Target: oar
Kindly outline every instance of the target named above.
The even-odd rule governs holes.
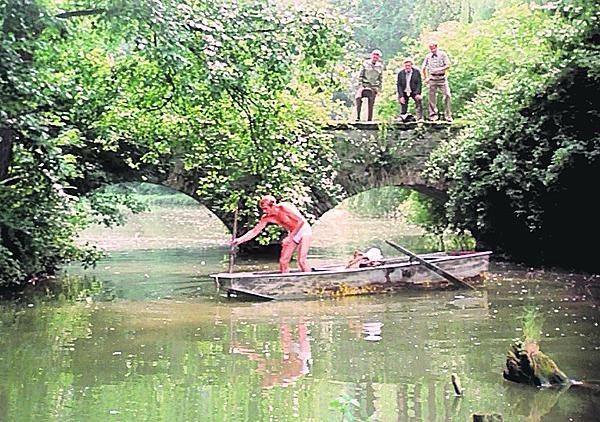
[[[231,245],[230,247],[229,256],[229,265],[228,272],[231,273],[233,272],[236,250],[235,251],[236,246]],[[237,233],[238,211],[239,207],[237,205],[234,211],[234,219],[232,233],[232,242],[236,237]]]
[[[433,263],[429,262],[410,251],[405,248],[394,243],[386,239],[386,241],[389,245],[418,261],[422,264],[427,268],[455,284],[466,286],[474,290],[476,290],[473,286],[468,283],[464,281],[459,279],[441,268]]]

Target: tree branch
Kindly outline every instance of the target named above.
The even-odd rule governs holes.
[[[8,127],[0,127],[0,180],[4,179],[7,177],[12,158],[12,147],[15,135],[14,130]]]
[[[8,185],[17,180],[21,179],[23,177],[19,176],[14,176],[9,178],[1,180],[0,181],[0,185]]]
[[[248,98],[235,90],[232,90],[230,86],[225,85],[225,90],[232,99],[238,106],[241,110],[243,114],[245,114],[249,124],[250,135],[251,139],[260,150],[260,144],[256,138],[255,124],[255,120],[250,109],[244,100]]]
[[[55,17],[63,19],[66,19],[74,17],[93,15],[105,13],[106,9],[101,8],[99,9],[95,9],[79,10],[75,11],[65,12],[55,15]]]
[[[158,105],[152,106],[147,109],[149,111],[155,111],[160,109],[164,107],[173,100],[174,96],[175,98],[176,87],[173,80],[171,73],[167,70],[165,74],[166,82],[170,85],[171,89],[171,91],[170,95],[168,94],[164,95],[162,99],[162,103]]]

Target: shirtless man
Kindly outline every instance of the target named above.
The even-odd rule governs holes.
[[[300,269],[305,272],[311,271],[307,261],[307,257],[312,233],[311,227],[299,211],[293,204],[284,202],[277,205],[276,199],[272,195],[267,195],[260,199],[259,205],[264,213],[257,225],[242,236],[231,241],[232,246],[238,245],[254,238],[270,223],[276,224],[282,227],[288,231],[288,235],[282,242],[282,248],[279,262],[281,272],[285,273],[289,272],[289,263],[297,245],[298,249],[297,259]]]

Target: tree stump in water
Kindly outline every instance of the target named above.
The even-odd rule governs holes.
[[[558,367],[552,359],[539,350],[539,346],[534,342],[526,340],[524,341],[517,341],[511,345],[511,348],[507,354],[506,368],[503,374],[504,378],[510,381],[537,386],[548,386],[569,384],[570,380]]]

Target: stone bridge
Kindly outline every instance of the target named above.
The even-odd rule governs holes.
[[[447,123],[394,123],[388,124],[355,122],[357,123],[329,125],[326,130],[336,137],[336,151],[340,161],[338,168],[337,182],[343,186],[349,196],[374,188],[389,186],[404,186],[436,198],[445,199],[446,185],[428,183],[423,176],[424,167],[433,149],[443,140],[454,136],[458,131],[458,127]]]
[[[458,129],[454,124],[426,122],[422,123],[388,123],[357,122],[353,123],[332,123],[324,129],[336,139],[335,147],[339,160],[337,166],[337,181],[345,190],[348,197],[373,188],[388,186],[403,186],[440,199],[445,200],[445,186],[428,183],[423,176],[424,166],[431,152],[442,140],[454,136]],[[231,216],[221,215],[220,211],[201,201],[196,194],[198,184],[196,175],[186,173],[181,162],[173,158],[172,163],[162,163],[160,171],[147,165],[136,172],[105,160],[104,164],[106,169],[111,175],[111,184],[126,181],[145,181],[169,187],[197,199],[206,206],[231,229],[232,225]],[[322,202],[318,204],[310,211],[318,217],[338,204]]]

